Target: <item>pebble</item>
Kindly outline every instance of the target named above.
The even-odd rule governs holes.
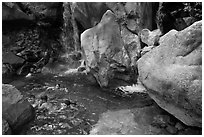
[[[67,119],[68,118],[64,115],[60,115],[59,118],[63,119]]]
[[[78,119],[74,119],[70,122],[75,126],[77,126],[81,124],[82,122],[82,120]]]
[[[167,131],[171,134],[176,134],[178,130],[174,127],[170,125],[169,124],[166,128]]]
[[[28,78],[32,76],[32,75],[33,74],[29,73],[24,77]]]
[[[67,123],[61,123],[58,125],[62,128],[69,128],[67,129],[73,128]]]

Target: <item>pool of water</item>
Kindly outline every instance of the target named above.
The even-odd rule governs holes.
[[[30,94],[37,96],[46,91],[49,91],[45,93],[48,94],[49,102],[58,108],[59,110],[51,113],[47,112],[37,112],[35,120],[28,124],[25,128],[20,134],[67,134],[77,135],[84,134],[89,134],[90,131],[93,125],[95,125],[99,119],[101,114],[110,110],[117,110],[128,109],[136,107],[141,107],[153,103],[149,97],[144,95],[142,96],[126,97],[122,97],[114,94],[97,86],[92,85],[87,79],[85,75],[80,74],[76,74],[64,76],[60,76],[52,74],[40,74],[27,78],[23,78],[13,81],[12,84],[16,86],[22,93],[27,98]],[[61,107],[62,101],[67,99],[77,104],[62,109]],[[57,83],[60,84],[60,89],[54,89],[46,90],[51,87],[55,87]]]

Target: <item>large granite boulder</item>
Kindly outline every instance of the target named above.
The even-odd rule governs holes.
[[[128,58],[126,50],[124,50],[124,46],[123,41],[121,37],[120,30],[118,23],[116,22],[116,18],[114,14],[109,10],[103,15],[101,22],[96,26],[83,32],[81,36],[81,45],[83,49],[85,59],[87,68],[89,68],[91,72],[97,80],[100,86],[103,87],[108,85],[109,79],[113,77],[111,69],[111,64],[114,64],[118,66],[122,65],[126,66],[129,62],[124,58]]]
[[[202,127],[202,21],[198,21],[193,24],[187,28],[181,31],[172,30],[164,36],[160,38],[160,45],[144,55],[138,62],[139,76],[140,80],[148,90],[150,96],[159,106],[167,111],[173,115],[187,125],[191,126],[195,126]]]
[[[22,95],[14,86],[6,84],[3,84],[2,87],[2,116],[8,123],[11,128],[12,132],[15,133],[19,131],[25,124],[29,122],[33,119],[35,115],[33,107],[31,106],[27,100],[24,100]]]

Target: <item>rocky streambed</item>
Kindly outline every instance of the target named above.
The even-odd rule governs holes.
[[[92,85],[87,79],[87,75],[77,73],[64,76],[61,76],[52,74],[37,74],[27,78],[23,78],[10,82],[18,89],[19,89],[24,98],[28,98],[30,94],[37,96],[45,92],[49,98],[49,102],[55,106],[57,111],[50,112],[46,111],[36,111],[34,120],[24,126],[18,134],[35,135],[43,135],[52,134],[63,135],[70,134],[74,135],[95,134],[141,134],[147,134],[145,135],[154,134],[201,134],[201,129],[186,126],[174,117],[162,109],[145,93],[139,93],[129,96],[123,97],[115,94],[110,90],[108,92],[97,86]],[[75,105],[63,107],[63,100],[67,99],[77,104]],[[56,86],[56,84],[60,84],[60,89],[51,88]]]
[[[166,2],[156,3],[133,3],[129,2],[115,3],[71,3],[3,3],[3,10],[2,61],[2,112],[2,134],[42,135],[65,135],[70,134],[74,135],[87,134],[96,135],[100,134],[151,135],[171,134],[175,135],[202,134],[202,36],[202,3],[170,3]],[[39,99],[43,95],[47,95],[50,108],[44,110],[34,109],[27,100],[31,95]],[[96,12],[92,13],[94,8]]]

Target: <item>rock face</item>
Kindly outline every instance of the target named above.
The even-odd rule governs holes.
[[[27,100],[22,100],[23,96],[21,94],[14,86],[6,84],[3,84],[2,89],[2,114],[3,118],[7,121],[12,130],[13,133],[18,132],[18,129],[19,131],[21,127],[30,121],[34,118],[34,110]]]
[[[200,20],[182,31],[173,30],[160,38],[160,45],[144,55],[138,62],[139,78],[140,80],[149,91],[148,92],[151,98],[153,98],[158,105],[173,115],[187,125],[202,127],[202,23]]]

